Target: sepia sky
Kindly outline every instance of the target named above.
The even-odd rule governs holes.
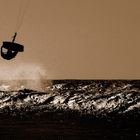
[[[12,71],[16,70],[18,66],[25,68],[24,65],[36,65],[41,67],[46,70],[47,78],[52,79],[140,79],[140,0],[31,0],[28,4],[22,25],[18,33],[17,41],[25,46],[25,53],[19,53],[15,59],[8,61],[0,58],[0,70],[4,67]],[[0,39],[1,45],[3,40],[12,40],[12,37],[15,31],[15,27],[17,23],[17,18],[19,14],[20,1],[29,1],[27,0],[0,0]]]

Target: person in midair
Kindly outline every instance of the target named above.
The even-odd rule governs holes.
[[[5,59],[9,60],[13,58],[17,55],[18,52],[23,51],[23,46],[19,44],[15,43],[14,44],[17,34],[16,32],[13,37],[13,38],[12,42],[3,42],[3,46],[1,48],[1,56]],[[5,48],[5,52],[4,50]]]

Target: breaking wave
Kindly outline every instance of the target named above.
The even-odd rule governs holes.
[[[4,87],[4,85],[1,85],[0,90],[0,113],[8,113],[12,115],[22,115],[30,112],[40,114],[47,111],[74,111],[78,112],[81,114],[87,114],[104,117],[105,116],[115,116],[127,114],[138,115],[140,112],[140,81],[90,81],[77,81],[71,80],[66,81],[65,80],[61,81],[53,81],[53,85],[46,85],[47,81],[44,82],[45,90],[39,92],[39,91],[22,88],[22,89],[11,91],[4,90],[11,87]]]

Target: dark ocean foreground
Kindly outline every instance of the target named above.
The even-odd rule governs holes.
[[[137,139],[140,140],[140,80],[131,80],[127,81],[121,80],[95,80],[97,81],[89,80],[61,80],[57,81],[53,81],[49,86],[47,81],[43,81],[40,90],[35,90],[32,88],[27,89],[23,82],[18,82],[20,88],[10,87],[12,85],[6,82],[1,82],[0,90],[0,140],[8,139],[11,140],[48,140],[52,139],[61,140],[89,140],[87,139],[96,140],[133,140]],[[12,81],[13,83],[16,81]]]

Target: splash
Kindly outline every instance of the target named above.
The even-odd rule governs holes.
[[[33,80],[33,79],[35,80],[43,78],[47,76],[46,71],[45,69],[38,65],[32,64],[22,64],[18,65],[14,64],[16,65],[4,65],[2,66],[1,64],[0,71],[0,80],[26,80],[24,79],[28,80],[26,79],[30,80],[28,79]]]
[[[40,90],[44,89],[43,81],[47,79],[47,77],[46,70],[42,67],[40,65],[34,64],[21,64],[19,65],[5,65],[0,68],[0,79],[1,83],[0,86],[0,90],[14,90],[18,88],[18,89],[22,88],[20,89],[26,88],[36,90]],[[50,85],[50,83],[52,82],[48,81],[48,85]]]

